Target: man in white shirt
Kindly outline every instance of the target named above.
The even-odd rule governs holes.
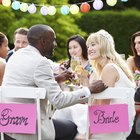
[[[13,53],[22,48],[24,48],[28,45],[28,41],[27,37],[28,29],[26,28],[21,28],[23,27],[16,29],[16,31],[14,33],[14,40],[13,38],[14,44],[14,49],[13,49],[8,52],[8,57],[7,55],[6,61],[8,61],[8,60],[11,56]]]

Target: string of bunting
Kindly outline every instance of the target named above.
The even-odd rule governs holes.
[[[16,0],[13,1],[9,0],[0,0],[0,2],[3,6],[8,7],[12,6],[12,9],[17,10],[21,10],[23,12],[30,12],[28,13],[32,14],[36,13],[37,9],[37,7],[41,7],[40,9],[40,13],[45,16],[46,15],[55,15],[56,11],[56,7],[58,6],[55,5],[47,6],[43,4],[43,5],[36,4],[32,3],[27,3]],[[60,5],[60,12],[64,15],[68,15],[69,13],[74,14],[80,13],[78,12],[80,11],[84,13],[85,13],[89,12],[91,7],[90,7],[89,3],[93,2],[93,4],[92,4],[94,9],[96,10],[100,10],[102,9],[104,5],[102,1],[103,0],[90,0],[90,1],[79,3],[68,5]],[[106,0],[107,5],[110,6],[115,6],[117,2],[117,0]],[[129,0],[120,0],[123,2],[127,2]],[[81,6],[78,6],[79,5]]]

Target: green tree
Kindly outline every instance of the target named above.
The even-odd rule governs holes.
[[[71,35],[79,33],[80,34],[84,36],[85,35],[87,35],[75,24],[75,20],[76,16],[78,18],[79,15],[70,15],[72,14],[66,15],[67,16],[61,14],[60,9],[62,5],[59,4],[63,4],[60,2],[62,2],[65,4],[67,4],[65,0],[61,1],[57,1],[55,4],[55,7],[57,7],[57,12],[56,14],[52,16],[48,15],[45,16],[41,15],[40,10],[42,2],[40,5],[39,4],[37,0],[35,0],[34,3],[35,4],[37,5],[38,4],[39,6],[37,6],[37,11],[35,14],[31,14],[27,12],[23,12],[19,10],[14,10],[10,7],[8,8],[1,5],[1,7],[5,10],[9,10],[9,13],[5,12],[6,16],[9,16],[7,19],[4,19],[4,23],[3,24],[6,29],[8,29],[9,30],[5,33],[9,36],[10,46],[11,50],[13,47],[13,34],[16,29],[20,27],[25,27],[30,28],[32,25],[37,24],[47,24],[51,26],[55,31],[57,36],[57,42],[58,46],[56,49],[55,53],[55,57],[51,59],[57,60],[55,61],[65,58],[67,58],[66,43],[66,41]],[[54,1],[50,1],[53,6]],[[46,4],[48,4],[48,1],[46,1]],[[24,1],[26,2],[28,0]],[[2,17],[1,21],[3,19]],[[1,12],[1,8],[0,10]],[[9,15],[13,15],[11,16]],[[9,21],[10,18],[10,22]],[[10,23],[10,25],[8,24]],[[2,12],[3,14],[3,11]]]
[[[9,31],[9,29],[16,20],[15,16],[11,9],[12,8],[6,8],[1,5],[0,6],[0,31],[4,33],[9,37],[10,36]]]
[[[79,12],[79,14],[73,15],[72,14],[64,15],[60,12],[60,9],[62,5],[67,5],[68,3],[72,4],[73,3],[85,2],[87,0],[63,0],[59,1],[53,0],[46,0],[42,1],[38,0],[34,0],[33,3],[36,4],[37,8],[37,12],[35,14],[31,14],[27,12],[23,12],[19,10],[13,10],[10,5],[10,7],[5,7],[2,5],[0,5],[0,12],[2,16],[0,16],[0,22],[1,22],[0,26],[1,31],[5,33],[8,37],[10,42],[10,46],[12,49],[13,45],[13,34],[15,30],[16,29],[20,27],[26,27],[28,28],[35,24],[47,24],[51,26],[55,31],[57,36],[57,39],[58,47],[56,48],[54,60],[59,60],[67,57],[66,45],[66,41],[71,35],[76,34],[80,34],[85,37],[90,33],[98,30],[102,28],[103,28],[110,32],[114,37],[116,42],[117,50],[121,53],[125,53],[126,55],[130,54],[130,44],[129,44],[131,34],[136,31],[139,30],[139,22],[140,24],[139,17],[139,12],[135,10],[130,10],[124,11],[125,6],[124,5],[128,4],[128,8],[130,6],[135,7],[135,4],[138,8],[140,4],[137,0],[130,0],[126,3],[124,3],[120,1],[117,2],[116,6],[112,7],[107,6],[105,0],[103,0],[104,4],[104,9],[99,11],[91,10],[87,13],[83,13]],[[52,16],[48,15],[44,16],[40,14],[40,9],[43,4],[49,6],[49,5],[53,5],[57,8],[57,12],[56,14]],[[25,3],[26,1],[29,5],[28,0],[24,0]],[[90,2],[92,9],[92,5],[93,1]],[[106,9],[110,9],[107,12]]]
[[[123,11],[94,11],[87,13],[89,14],[83,14],[80,19],[76,19],[76,23],[81,29],[82,30],[86,32],[88,36],[91,32],[95,32],[101,29],[105,29],[106,30],[114,37],[116,49],[119,53],[123,53],[127,56],[126,57],[130,54],[131,54],[130,41],[131,35],[135,32],[139,30],[140,30],[140,25],[139,27],[140,19],[140,15],[139,11],[135,10],[127,10]],[[88,27],[87,25],[88,22]]]

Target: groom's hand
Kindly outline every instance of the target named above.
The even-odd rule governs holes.
[[[89,89],[92,94],[97,93],[99,93],[105,90],[107,87],[102,81],[103,80],[96,80],[91,83],[93,84],[90,84]]]

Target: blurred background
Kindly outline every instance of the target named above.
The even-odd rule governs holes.
[[[79,34],[86,38],[90,33],[95,32],[101,29],[105,29],[114,37],[116,49],[120,54],[125,54],[126,59],[131,53],[130,43],[131,35],[136,31],[140,30],[140,0],[93,0],[89,1],[85,0],[22,0],[18,1],[14,0],[0,0],[0,31],[6,34],[9,40],[9,46],[11,50],[14,46],[13,45],[13,35],[15,30],[20,27],[25,27],[29,28],[35,24],[47,24],[55,30],[57,38],[57,42],[58,46],[55,51],[54,57],[50,59],[52,59],[55,61],[59,61],[63,59],[67,58],[66,43],[67,39],[72,35]]]

